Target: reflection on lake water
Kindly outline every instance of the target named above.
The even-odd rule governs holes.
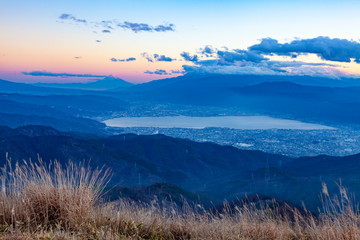
[[[200,129],[210,127],[215,127],[239,129],[299,129],[303,130],[318,129],[335,129],[331,127],[318,124],[307,123],[294,120],[290,120],[263,116],[226,116],[204,117],[173,116],[172,116],[165,117],[126,117],[110,119],[103,122],[108,126],[115,127],[146,127],[169,128],[189,128]]]

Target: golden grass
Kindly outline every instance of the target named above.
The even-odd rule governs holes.
[[[228,240],[232,239],[243,240],[269,240],[296,239],[307,240],[316,239],[323,240],[360,239],[360,215],[345,191],[340,185],[340,199],[333,199],[328,195],[325,184],[323,193],[324,212],[316,217],[309,214],[304,214],[290,208],[291,216],[279,214],[276,208],[264,207],[260,208],[250,204],[240,208],[236,208],[234,213],[213,214],[205,211],[198,213],[189,208],[180,213],[172,209],[161,209],[155,206],[141,206],[137,204],[122,201],[107,203],[101,201],[101,193],[104,186],[108,182],[109,171],[104,169],[97,169],[93,170],[83,165],[76,165],[70,162],[66,166],[62,166],[56,161],[48,165],[41,162],[37,164],[29,162],[21,165],[10,163],[2,169],[0,176],[1,185],[0,204],[0,229],[1,239],[40,239],[44,240],[57,239],[152,239],[173,240],[177,239]]]

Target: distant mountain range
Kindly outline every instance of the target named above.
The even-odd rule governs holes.
[[[13,160],[36,159],[39,154],[45,162],[55,158],[65,164],[69,159],[75,162],[90,160],[91,166],[101,166],[105,165],[113,170],[112,186],[132,188],[139,186],[146,186],[161,182],[180,187],[185,191],[200,194],[201,198],[218,203],[225,199],[230,200],[247,195],[258,194],[288,201],[299,206],[303,200],[307,207],[314,210],[320,205],[319,195],[321,191],[321,183],[326,182],[333,193],[336,189],[336,181],[341,181],[344,186],[348,187],[350,192],[360,194],[360,188],[358,182],[360,170],[360,155],[356,155],[344,157],[335,157],[325,156],[293,158],[256,151],[249,151],[208,143],[199,143],[188,140],[173,138],[162,135],[141,136],[129,134],[106,137],[100,137],[63,133],[51,128],[36,126],[27,126],[19,128],[11,129],[7,127],[0,127],[0,164],[4,164],[6,152]],[[126,196],[141,194],[137,191]],[[174,190],[177,194],[183,190]]]
[[[301,85],[308,86],[331,87],[360,87],[360,79],[356,78],[341,78],[337,79],[324,77],[300,76],[265,75],[242,75],[220,74],[186,74],[186,75],[177,77],[158,80],[136,85],[135,91],[147,91],[162,88],[173,86],[177,86],[183,88],[187,87],[196,88],[201,88],[205,86],[228,88],[249,86],[267,82],[290,82]]]
[[[14,127],[30,124],[49,126],[65,131],[85,132],[95,134],[106,134],[105,124],[93,119],[111,116],[112,114],[125,111],[129,106],[127,102],[115,97],[110,96],[102,93],[104,91],[96,91],[45,87],[35,86],[28,84],[11,82],[0,80],[0,125],[4,125]]]
[[[131,83],[121,79],[110,76],[102,79],[96,80],[91,82],[81,83],[38,83],[32,84],[35,86],[45,87],[62,88],[69,89],[90,90],[113,90],[115,91],[120,90],[124,90],[122,89],[135,85]]]
[[[295,76],[281,76],[227,75],[207,75],[193,77],[189,76],[160,80],[138,85],[127,90],[128,94],[136,96],[144,101],[153,102],[160,104],[172,103],[179,106],[183,105],[201,108],[216,107],[223,110],[226,116],[226,109],[234,109],[242,114],[255,115],[264,115],[335,125],[360,125],[360,89],[358,79],[339,79],[319,78]]]
[[[103,119],[107,119],[120,116],[157,116],[166,114],[173,115],[196,115],[200,116],[221,114],[226,115],[238,114],[243,115],[263,115],[317,123],[333,126],[360,128],[360,84],[359,79],[344,78],[340,79],[300,76],[267,76],[245,75],[186,75],[180,77],[158,80],[143,84],[133,85],[112,77],[86,84],[41,84],[33,85],[21,83],[16,83],[0,80],[0,100],[3,106],[8,106],[0,110],[0,123],[8,124],[7,116],[3,114],[17,114],[25,117],[16,117],[18,124],[7,125],[14,127],[24,124],[43,124],[67,131],[73,129],[57,124],[66,116],[80,118]],[[42,121],[34,119],[42,117],[53,118]],[[31,115],[33,120],[26,121],[26,117]]]

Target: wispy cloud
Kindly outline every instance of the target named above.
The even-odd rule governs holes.
[[[149,24],[145,23],[139,23],[127,21],[110,20],[96,21],[91,21],[83,19],[80,19],[76,17],[71,14],[64,13],[59,16],[59,19],[65,21],[69,21],[77,23],[82,23],[87,25],[91,27],[100,28],[104,29],[101,31],[104,33],[110,33],[111,31],[110,30],[122,29],[127,30],[131,30],[131,31],[136,33],[143,32],[168,32],[175,31],[175,25],[170,23],[153,26]]]
[[[70,77],[86,77],[90,78],[99,77],[106,77],[106,75],[99,75],[85,74],[81,74],[63,73],[56,73],[44,71],[34,71],[30,72],[22,72],[22,74],[30,76],[37,76],[42,77],[40,76],[53,77],[61,77],[65,78]]]
[[[183,74],[186,73],[182,70],[171,70],[171,74]]]
[[[164,55],[156,54],[151,55],[145,52],[140,54],[142,55],[141,56],[145,58],[148,62],[171,62],[177,60],[174,58],[168,57]]]
[[[159,25],[155,27],[153,27],[153,30],[157,32],[164,32],[171,31],[175,31],[175,25],[173,24],[166,24],[164,25]]]
[[[148,74],[163,75],[171,75],[176,74],[174,75],[186,73],[182,70],[173,70],[167,71],[162,69],[158,69],[154,71],[152,71],[148,70],[143,73]]]
[[[161,69],[156,69],[158,70],[152,71],[148,70],[143,73],[148,74],[164,75],[171,75],[171,73],[170,73],[165,70]]]
[[[134,32],[136,33],[141,32],[160,32],[175,31],[175,27],[174,24],[168,24],[164,25],[152,26],[148,24],[144,23],[137,23],[125,21],[125,22],[118,24],[117,25],[117,26],[125,29],[129,29]]]
[[[79,23],[86,23],[88,22],[84,19],[81,19],[77,18],[74,16],[73,15],[64,13],[65,14],[61,14],[59,17],[59,19],[64,20],[69,20]]]
[[[110,61],[115,62],[125,62],[136,61],[136,58],[132,57],[124,59],[111,58]]]

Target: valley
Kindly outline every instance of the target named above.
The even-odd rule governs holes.
[[[254,194],[285,200],[300,207],[303,201],[308,209],[315,210],[321,203],[319,196],[322,182],[327,183],[331,192],[337,192],[336,182],[340,181],[349,188],[352,193],[360,193],[360,189],[357,181],[358,171],[360,167],[359,154],[342,157],[335,157],[323,155],[312,157],[305,157],[297,158],[251,150],[243,150],[228,146],[222,146],[212,143],[199,143],[184,139],[170,137],[163,135],[143,135],[125,134],[106,137],[98,137],[60,132],[52,128],[36,126],[27,126],[13,129],[4,127],[0,129],[0,164],[6,164],[6,156],[21,164],[23,159],[37,161],[39,156],[45,163],[55,159],[64,165],[70,160],[76,163],[89,162],[93,168],[105,166],[111,169],[113,174],[109,186],[124,187],[132,187],[147,186],[158,183],[168,183],[193,194],[192,199],[207,206],[212,202],[219,205],[224,199],[231,200]]]
[[[199,142],[213,142],[221,145],[230,146],[246,150],[259,150],[270,153],[279,154],[295,157],[324,155],[341,156],[356,154],[360,152],[360,134],[358,130],[348,129],[318,130],[292,130],[280,129],[258,130],[246,130],[236,129],[214,128],[195,129],[181,128],[159,128],[137,127],[129,127],[127,128],[116,128],[112,130],[114,134],[134,133],[140,135],[147,135],[162,134],[178,138],[188,139]]]
[[[88,85],[34,85],[0,81],[0,101],[2,105],[0,112],[0,125],[9,126],[2,128],[0,146],[0,163],[5,163],[7,154],[15,161],[26,159],[37,160],[39,155],[46,162],[56,159],[64,163],[69,160],[77,162],[91,160],[92,167],[109,166],[114,172],[111,185],[118,188],[129,188],[129,195],[141,197],[148,190],[138,190],[160,183],[165,183],[188,193],[206,206],[211,202],[220,203],[226,199],[231,200],[253,194],[277,198],[298,206],[304,201],[310,209],[316,209],[320,203],[318,196],[322,182],[326,182],[331,190],[335,192],[337,181],[341,180],[355,193],[359,192],[356,182],[360,136],[358,131],[360,124],[358,117],[360,100],[358,86],[348,86],[349,80],[335,82],[318,79],[318,83],[327,82],[327,86],[299,85],[299,82],[310,83],[308,78],[275,77],[238,75],[185,75],[185,76],[136,85],[120,83],[116,90],[108,88],[108,81],[113,82],[117,79],[105,79],[105,85],[93,82]],[[314,169],[308,176],[300,175],[308,169]],[[126,197],[123,189],[116,194]],[[201,84],[207,88],[198,88]],[[300,197],[299,188],[303,189]],[[105,88],[100,90],[93,86]]]

